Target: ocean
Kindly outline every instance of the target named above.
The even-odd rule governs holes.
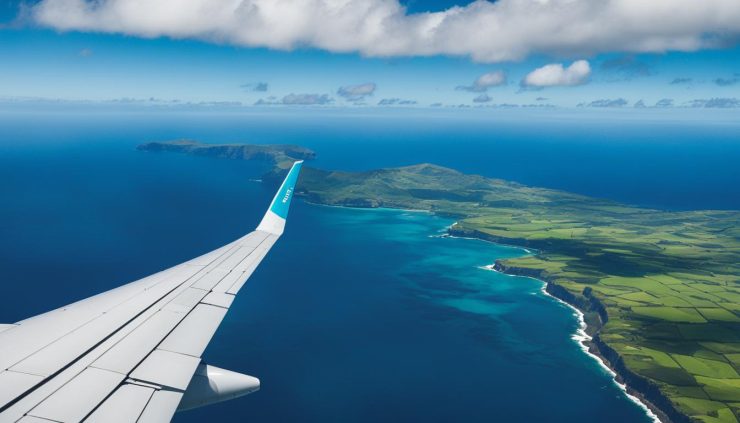
[[[356,170],[429,161],[476,173],[655,207],[682,209],[738,207],[740,144],[733,132],[695,123],[637,122],[632,128],[597,122],[585,127],[574,120],[525,124],[516,120],[490,121],[467,119],[307,113],[252,115],[125,113],[23,115],[0,113],[0,263],[4,271],[0,322],[13,322],[129,282],[213,249],[255,228],[274,191],[253,180],[265,170],[265,164],[135,151],[140,142],[185,137],[211,142],[298,143],[316,149],[318,167]],[[651,421],[641,408],[628,399],[596,361],[585,355],[572,338],[579,324],[572,310],[543,294],[538,281],[498,274],[481,268],[497,259],[527,254],[524,250],[471,240],[439,237],[451,220],[424,213],[393,210],[359,210],[316,206],[297,201],[292,208],[286,233],[241,292],[204,356],[207,363],[260,377],[263,389],[248,397],[176,415],[176,422],[241,421],[373,422],[378,421]]]

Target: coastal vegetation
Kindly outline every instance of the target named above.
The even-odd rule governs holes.
[[[310,202],[338,206],[420,209],[458,218],[448,233],[535,249],[535,254],[496,262],[495,269],[506,273],[534,277],[547,282],[547,291],[582,310],[593,338],[589,349],[603,357],[632,391],[666,419],[677,421],[737,422],[740,412],[740,211],[665,211],[642,208],[555,190],[530,187],[511,182],[463,173],[429,163],[406,167],[358,172],[339,172],[305,168],[296,191]],[[281,167],[271,173],[279,175]]]

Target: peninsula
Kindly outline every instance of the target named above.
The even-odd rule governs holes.
[[[178,152],[202,156],[248,160],[257,160],[266,162],[274,166],[276,172],[289,169],[295,160],[310,160],[315,158],[315,152],[305,147],[294,145],[270,145],[248,144],[205,144],[194,140],[184,139],[159,142],[150,142],[139,145],[137,149],[143,151],[164,152]]]
[[[639,397],[665,421],[737,422],[740,405],[740,211],[698,211],[672,212],[635,207],[556,190],[531,187],[507,181],[466,174],[429,163],[411,166],[352,173],[305,168],[296,191],[311,203],[341,206],[421,209],[459,219],[449,230],[451,234],[536,249],[535,255],[495,262],[494,269],[505,273],[532,277],[545,281],[549,293],[583,311],[590,336],[589,350],[603,358],[633,394]],[[202,146],[175,150],[221,157],[240,157]],[[279,153],[294,159],[307,157],[294,157],[286,149]],[[276,160],[275,176],[283,172]]]

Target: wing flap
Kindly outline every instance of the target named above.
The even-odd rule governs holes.
[[[135,423],[140,416],[136,413],[132,414],[128,410],[144,410],[156,390],[153,388],[127,383],[118,387],[109,398],[108,398],[84,421],[91,423]]]
[[[62,370],[57,374],[45,380],[31,389],[19,394],[11,403],[3,405],[0,409],[0,422],[14,422],[20,419],[33,408],[77,376],[82,372],[104,353],[127,335],[157,311],[156,309],[150,309],[133,319],[131,323],[116,333],[89,352]]]
[[[193,288],[209,291],[221,281],[229,272],[225,270],[219,270],[215,269],[206,274],[192,285]]]
[[[88,368],[51,395],[30,411],[29,415],[59,422],[80,422],[90,413],[124,380],[125,376],[118,373],[100,369]]]
[[[130,375],[132,379],[172,388],[184,391],[187,387],[197,367],[200,363],[200,358],[174,352],[157,349],[152,352]]]
[[[208,291],[190,287],[180,292],[176,298],[167,304],[162,310],[165,310],[182,313],[187,313],[195,307],[208,293]]]
[[[203,299],[203,303],[225,308],[228,309],[231,305],[235,297],[234,295],[225,293],[215,292],[211,292]]]
[[[91,365],[94,367],[114,371],[126,375],[152,351],[159,343],[186,315],[170,311],[160,310],[151,317],[113,347],[106,352]]]
[[[137,421],[137,423],[158,423],[167,422],[171,420],[183,396],[183,392],[168,390],[158,390],[153,395],[146,407]]]
[[[44,380],[44,377],[11,371],[0,372],[0,407],[4,406],[21,394],[30,389]]]
[[[206,304],[199,304],[164,340],[159,347],[161,349],[188,355],[196,357],[200,357],[223,319],[227,311],[225,308]]]

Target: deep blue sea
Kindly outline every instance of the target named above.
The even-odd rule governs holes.
[[[273,194],[272,188],[253,181],[265,168],[263,164],[135,151],[136,144],[147,141],[186,137],[212,142],[298,143],[315,149],[319,156],[315,166],[355,170],[428,161],[486,175],[662,208],[740,208],[740,142],[736,123],[706,124],[669,121],[593,122],[586,125],[576,119],[472,119],[443,116],[281,113],[260,115],[175,114],[16,114],[0,113],[0,265],[3,270],[0,322],[14,322],[153,273],[221,245],[254,228]],[[385,210],[356,210],[314,206],[297,201],[292,208],[286,233],[242,291],[204,356],[207,363],[261,377],[262,390],[245,398],[176,415],[179,423],[212,420],[241,422],[513,421],[632,422],[649,421],[644,412],[625,397],[603,370],[570,338],[579,325],[571,310],[541,293],[541,283],[479,269],[499,258],[527,254],[522,250],[469,240],[438,237],[450,220],[423,213]]]

